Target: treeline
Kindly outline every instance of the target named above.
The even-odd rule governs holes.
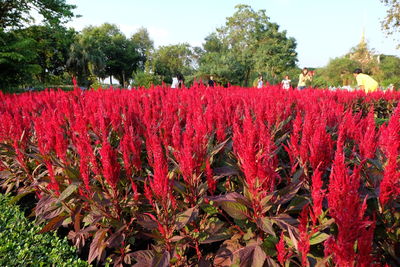
[[[287,36],[285,31],[280,31],[278,25],[269,21],[264,10],[255,11],[248,5],[238,5],[234,14],[226,20],[226,24],[207,36],[202,47],[193,47],[186,43],[163,46],[155,48],[147,30],[143,27],[131,36],[124,35],[117,25],[106,23],[100,26],[88,26],[80,32],[66,28],[64,22],[73,17],[73,6],[67,5],[56,11],[63,20],[54,21],[44,15],[44,22],[40,25],[27,26],[19,20],[14,20],[4,25],[0,34],[0,85],[2,89],[40,85],[70,84],[72,77],[76,77],[80,86],[99,86],[99,80],[108,77],[115,77],[122,86],[149,86],[150,84],[171,83],[172,77],[179,73],[185,77],[186,83],[190,83],[194,78],[207,79],[209,75],[213,75],[218,83],[225,84],[252,85],[253,79],[261,72],[267,79],[279,79],[283,72],[296,68],[297,57],[295,40]],[[60,3],[65,1],[53,1]],[[29,10],[23,10],[28,14]]]
[[[146,28],[141,28],[130,36],[126,36],[117,25],[106,23],[100,26],[88,26],[80,32],[65,27],[65,23],[74,17],[73,11],[75,6],[66,4],[64,0],[25,0],[21,1],[7,0],[0,3],[0,89],[5,90],[20,88],[70,85],[73,77],[77,79],[79,85],[85,87],[99,87],[106,77],[110,77],[108,82],[114,84],[118,82],[122,87],[133,86],[148,86],[152,84],[171,83],[172,77],[181,74],[185,79],[185,83],[189,84],[195,79],[206,80],[212,74],[217,83],[251,86],[259,74],[264,75],[264,80],[270,83],[279,83],[284,75],[290,75],[294,86],[300,71],[297,64],[296,40],[279,29],[279,25],[270,21],[264,9],[256,11],[247,5],[238,5],[234,14],[226,19],[226,23],[206,37],[201,47],[193,47],[186,43],[163,46],[156,48]],[[400,87],[400,59],[393,56],[373,56],[366,46],[358,46],[342,58],[333,59],[327,66],[316,70],[316,76],[312,85],[317,87],[350,85],[355,82],[350,72],[356,67],[362,67],[372,74],[385,86],[391,84]],[[33,6],[43,17],[43,22],[39,25],[31,25],[32,19],[29,15]]]

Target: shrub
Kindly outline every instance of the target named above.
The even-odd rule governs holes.
[[[90,266],[87,262],[79,259],[76,254],[76,249],[68,244],[67,239],[61,239],[54,233],[37,234],[41,228],[28,221],[25,217],[23,212],[19,210],[18,206],[9,204],[10,198],[0,193],[0,265],[5,266]]]
[[[137,87],[143,87],[148,88],[152,85],[157,85],[161,84],[161,79],[157,76],[154,74],[149,73],[141,71],[135,73],[133,78],[134,82],[133,85]]]

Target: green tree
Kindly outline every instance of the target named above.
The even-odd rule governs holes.
[[[400,88],[400,58],[395,56],[387,55],[382,55],[378,58],[380,58],[380,62],[379,66],[380,68],[380,72],[376,77],[380,84],[385,87],[391,85],[389,84],[393,84],[395,88]]]
[[[134,73],[133,81],[133,85],[136,86],[142,86],[148,88],[152,85],[157,85],[161,84],[161,81],[159,76],[143,71],[139,71],[136,73]]]
[[[97,76],[103,78],[105,77],[105,56],[102,50],[98,47],[97,43],[93,41],[93,38],[88,34],[84,33],[89,30],[86,27],[80,34],[76,35],[70,49],[69,57],[67,61],[67,65],[69,70],[73,75],[77,77],[78,83],[82,85],[89,86],[93,83],[92,79],[89,79],[89,76]]]
[[[5,28],[10,27],[14,28],[21,27],[26,23],[34,20],[30,14],[33,9],[43,16],[44,20],[51,24],[56,25],[62,24],[74,16],[73,11],[77,6],[68,4],[67,4],[65,0],[2,0],[0,3],[0,28]]]
[[[74,36],[77,33],[72,29],[69,30],[62,26],[56,26],[46,25],[42,26],[34,25],[22,30],[20,34],[35,41],[34,51],[37,55],[37,63],[41,68],[41,73],[37,76],[40,83],[45,84],[50,82],[50,78],[54,79],[55,77],[63,75],[66,71],[67,61],[70,47],[72,43]]]
[[[317,87],[338,86],[353,85],[355,84],[355,80],[352,74],[355,69],[361,67],[360,63],[355,60],[348,58],[350,57],[340,57],[330,60],[326,67],[317,70],[317,74],[313,81],[313,85]]]
[[[112,84],[112,76],[116,77],[123,86],[129,75],[138,68],[140,57],[135,42],[127,39],[125,35],[121,32],[117,26],[113,24],[106,23],[97,27],[90,26],[83,29],[81,33],[77,37],[71,48],[70,58],[68,62],[71,70],[76,75],[82,80],[90,84],[88,76],[92,74],[104,79],[108,75]],[[89,70],[90,63],[92,71]]]
[[[41,69],[37,62],[37,54],[35,51],[35,41],[32,39],[24,37],[19,31],[5,32],[0,30],[0,90],[7,90],[13,87],[32,85],[35,74],[39,74]]]
[[[295,67],[297,59],[296,44],[294,38],[286,38],[286,31],[279,32],[279,26],[276,24],[271,24],[268,32],[266,32],[264,39],[260,41],[259,46],[255,54],[255,71],[259,73],[265,73],[272,77],[276,80],[277,76],[282,74],[286,71],[291,69]]]
[[[127,39],[121,32],[110,36],[110,41],[107,46],[104,46],[104,52],[106,56],[106,72],[110,77],[114,76],[119,80],[120,84],[124,86],[126,85],[127,77],[129,75],[139,67],[139,63],[140,59],[139,54],[135,43]]]
[[[245,86],[249,85],[252,75],[259,73],[268,74],[275,77],[282,74],[286,70],[295,67],[297,59],[296,46],[296,41],[292,38],[287,38],[285,31],[279,32],[279,26],[275,23],[271,23],[264,10],[254,11],[249,5],[239,5],[235,7],[238,10],[232,16],[227,18],[226,24],[207,37],[204,46],[204,52],[200,60],[200,73],[214,74],[228,80],[232,83],[241,84]]]
[[[382,22],[382,26],[383,30],[387,32],[387,34],[395,34],[395,33],[400,31],[400,2],[397,0],[382,0],[380,1],[386,5],[388,9],[387,10],[386,16],[383,20]]]
[[[204,76],[213,75],[217,83],[225,83],[230,82],[236,84],[240,84],[242,75],[245,71],[243,67],[238,60],[238,59],[234,54],[230,52],[228,46],[224,44],[222,40],[217,33],[213,33],[205,38],[205,42],[203,46],[204,50],[200,55],[199,64],[199,76]]]
[[[136,46],[138,55],[139,55],[138,69],[143,71],[145,68],[147,60],[150,59],[151,54],[154,52],[154,43],[150,38],[150,36],[146,28],[140,28],[138,31],[131,36],[130,41]]]
[[[46,80],[47,73],[54,74],[60,74],[64,70],[65,61],[60,55],[60,53],[65,54],[65,49],[69,40],[61,38],[62,33],[57,31],[49,32],[49,29],[59,27],[74,16],[73,11],[74,5],[67,4],[65,0],[2,0],[0,3],[0,44],[0,85],[3,90],[9,88],[30,85],[35,82],[35,77],[39,77],[41,81]],[[31,10],[36,10],[43,18],[45,26],[41,27],[24,29],[30,23],[34,21],[31,15]],[[61,45],[66,45],[62,50]],[[61,68],[57,69],[56,64]],[[49,51],[54,48],[53,52]],[[60,64],[62,60],[64,64]]]
[[[176,44],[178,45],[162,46],[154,52],[153,57],[153,62],[154,70],[152,70],[155,75],[161,76],[162,81],[168,83],[172,83],[172,77],[179,73],[186,77],[194,74],[195,59],[193,50],[189,44]]]

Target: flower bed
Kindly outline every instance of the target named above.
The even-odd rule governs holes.
[[[363,266],[399,264],[399,197],[400,109],[396,107],[400,97],[398,93],[331,92],[323,90],[287,91],[272,86],[261,90],[237,87],[208,89],[199,84],[191,88],[176,90],[158,87],[149,90],[53,91],[15,95],[0,95],[0,134],[1,180],[3,188],[18,191],[20,196],[34,191],[38,200],[35,211],[38,222],[48,222],[42,231],[50,231],[63,226],[70,228],[68,236],[78,248],[89,247],[89,262],[111,260],[115,265],[136,263],[140,266],[180,266],[200,263],[209,266],[264,266],[312,265]]]

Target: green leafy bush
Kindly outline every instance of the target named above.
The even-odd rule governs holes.
[[[138,72],[134,74],[134,86],[143,86],[147,88],[148,88],[152,85],[156,85],[161,84],[161,81],[159,77],[153,74],[148,73],[144,72]]]
[[[58,238],[55,233],[38,234],[41,228],[28,221],[25,217],[23,212],[19,210],[18,206],[9,204],[9,197],[0,193],[0,266],[89,266],[87,262],[79,259],[76,255],[76,250],[68,244],[67,240]]]

